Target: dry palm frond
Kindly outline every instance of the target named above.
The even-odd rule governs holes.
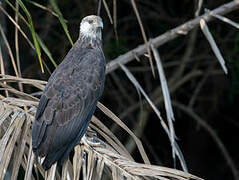
[[[201,19],[200,22],[200,26],[204,34],[209,42],[212,49],[218,60],[221,65],[223,70],[225,73],[226,75],[228,72],[227,67],[225,65],[225,60],[224,60],[220,51],[219,48],[218,48],[216,43],[212,36],[204,19]]]
[[[107,108],[103,105],[103,104],[99,103],[97,105],[101,110],[103,112],[115,122],[126,131],[131,135],[135,142],[138,147],[139,150],[143,159],[146,164],[150,164],[149,160],[146,154],[141,142],[129,128],[114,114]]]
[[[167,134],[171,143],[173,154],[174,152],[177,155],[183,168],[186,173],[187,171],[187,167],[185,162],[184,159],[183,155],[179,147],[174,138],[175,138],[174,130],[172,122],[172,120],[168,119],[168,123],[169,125],[167,126],[162,117],[160,112],[155,105],[148,96],[135,78],[131,73],[124,65],[120,64],[120,66],[124,72],[125,72],[127,76],[137,89],[141,92],[152,108],[158,117],[162,126],[164,130]],[[173,155],[173,159],[174,157],[174,153]]]
[[[230,19],[220,15],[214,13],[208,9],[205,9],[205,12],[208,13],[209,13],[214,17],[226,23],[231,25],[232,26],[233,26],[238,29],[239,29],[239,24],[231,20]]]
[[[30,100],[36,101],[40,100],[39,99],[35,97],[20,91],[16,89],[11,87],[11,86],[8,85],[0,82],[0,86],[4,87],[0,89],[5,90],[7,90],[18,97]]]
[[[36,179],[40,174],[47,179],[86,179],[100,179],[106,177],[113,179],[146,179],[150,178],[163,179],[200,179],[200,178],[178,170],[146,164],[142,164],[135,162],[124,146],[117,138],[100,120],[95,117],[92,118],[92,122],[90,126],[91,129],[87,134],[82,143],[76,146],[73,160],[69,160],[63,164],[62,171],[60,174],[56,168],[56,163],[46,174],[39,164],[35,163],[31,145],[31,124],[34,119],[34,115],[36,110],[37,101],[28,100],[28,96],[23,96],[19,98],[10,97],[0,100],[0,143],[1,147],[0,152],[0,171],[1,179],[10,174],[12,179],[16,179],[20,169],[24,169],[25,175],[25,179]],[[46,82],[21,78],[16,78],[12,76],[0,75],[3,77],[0,81],[1,81],[5,78],[6,81],[26,83],[34,86],[39,85],[43,86]],[[118,117],[101,104],[99,106],[108,116],[112,116],[112,119],[126,130],[133,137],[136,142],[141,144],[140,140],[123,124]],[[92,130],[100,134],[102,138],[100,138],[91,133]],[[25,105],[29,110],[24,110]],[[32,174],[35,170],[35,175]]]
[[[106,1],[104,0],[103,0],[103,4],[107,13],[108,16],[111,24],[113,24],[113,20],[111,15],[110,12],[109,8]]]
[[[5,43],[10,57],[14,71],[17,77],[18,76],[19,76],[17,69],[17,68],[13,55],[10,45],[5,34],[1,25],[0,23],[0,30],[1,36],[2,36]]]
[[[172,151],[174,162],[175,160],[175,146],[174,148],[175,140],[175,133],[173,123],[174,119],[175,121],[173,110],[172,108],[170,96],[166,79],[163,68],[159,54],[156,48],[152,45],[151,46],[155,60],[157,65],[157,69],[158,71],[161,84],[164,100],[165,107],[167,115],[168,124],[170,132],[170,137],[171,141]],[[183,167],[186,167],[185,163],[184,165],[183,163]],[[185,168],[183,169],[187,170],[187,168]]]
[[[195,13],[195,17],[198,17],[202,7],[203,1],[204,0],[198,0],[197,5],[197,9]]]
[[[142,21],[140,17],[138,9],[136,5],[135,0],[131,0],[131,3],[136,16],[138,22],[140,27],[144,42],[146,46],[147,50],[147,57],[149,57],[150,64],[152,71],[153,76],[155,77],[154,65],[153,64],[152,57],[150,49],[150,46],[148,41],[146,35]]]
[[[48,82],[44,81],[31,79],[21,78],[13,76],[1,74],[0,75],[1,78],[0,79],[0,82],[19,82],[25,84],[29,84],[38,88],[41,90],[43,90],[45,86],[44,85]]]
[[[34,46],[31,42],[27,36],[23,31],[16,21],[9,15],[1,5],[0,3],[0,11],[6,15],[6,16],[14,25],[19,31],[26,40],[32,49],[34,49]]]
[[[0,70],[1,74],[5,74],[5,68],[3,59],[1,45],[0,48]],[[6,89],[5,94],[7,96],[8,96],[8,92]],[[6,82],[3,83],[6,84]]]

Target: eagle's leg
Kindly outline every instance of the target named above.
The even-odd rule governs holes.
[[[85,135],[84,135],[81,140],[82,140],[82,144],[83,144],[89,147],[100,146],[104,146],[104,144],[100,142],[98,138],[94,137],[89,137]]]

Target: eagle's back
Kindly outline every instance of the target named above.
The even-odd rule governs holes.
[[[84,134],[88,126],[90,120],[94,112],[97,102],[103,91],[105,76],[105,59],[101,47],[96,45],[82,46],[80,42],[77,41],[73,47],[69,52],[63,61],[56,69],[51,76],[41,97],[39,105],[37,110],[32,132],[32,139],[33,151],[39,156],[46,156],[43,165],[46,170],[56,161],[67,156],[75,145],[81,138]]]

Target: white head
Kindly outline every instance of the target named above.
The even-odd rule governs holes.
[[[101,32],[103,28],[103,24],[102,20],[99,16],[91,15],[90,16],[86,16],[86,17],[82,19],[80,26],[80,36],[83,36],[92,38],[96,38],[96,37],[100,39],[101,41],[102,37],[102,32]]]

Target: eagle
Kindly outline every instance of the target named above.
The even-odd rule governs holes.
[[[59,165],[63,163],[75,146],[81,139],[85,133],[96,108],[97,102],[102,94],[104,88],[105,74],[105,59],[102,48],[102,34],[103,24],[102,20],[99,16],[91,15],[83,18],[80,24],[80,30],[79,37],[62,62],[55,70],[50,77],[41,97],[35,116],[32,128],[32,143],[33,151],[36,157],[45,157],[44,161],[42,164],[43,169],[48,170],[57,161]]]

